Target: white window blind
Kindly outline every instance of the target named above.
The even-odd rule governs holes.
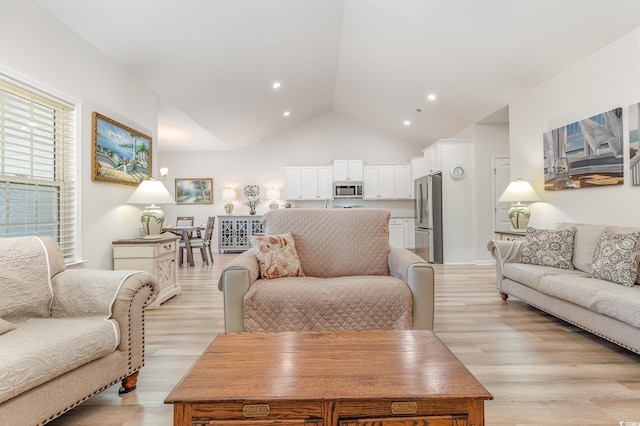
[[[77,260],[76,180],[76,106],[0,75],[0,237],[10,237],[36,235],[53,237],[60,244],[66,263]]]

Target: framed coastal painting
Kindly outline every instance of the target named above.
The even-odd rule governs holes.
[[[589,187],[600,187],[623,184],[624,153],[622,131],[622,108],[617,108],[544,133],[543,140],[545,190],[555,190],[578,189]]]
[[[151,177],[152,142],[151,137],[96,112],[93,112],[92,151],[92,180],[137,186],[142,181]]]
[[[175,179],[175,198],[177,204],[213,204],[213,178],[181,178],[179,179]]]

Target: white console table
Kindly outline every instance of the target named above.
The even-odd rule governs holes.
[[[218,226],[218,251],[222,253],[229,252],[240,252],[248,250],[251,246],[250,237],[256,235],[260,235],[264,233],[264,229],[261,220],[262,216],[217,216]]]

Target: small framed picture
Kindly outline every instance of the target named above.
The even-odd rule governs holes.
[[[213,178],[180,178],[175,180],[175,198],[177,204],[213,204]]]

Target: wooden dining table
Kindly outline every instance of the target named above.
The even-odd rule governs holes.
[[[187,261],[190,266],[195,266],[192,252],[190,242],[190,235],[194,233],[200,238],[200,232],[204,230],[205,228],[201,226],[166,226],[162,228],[162,232],[170,232],[181,237],[187,252]]]

